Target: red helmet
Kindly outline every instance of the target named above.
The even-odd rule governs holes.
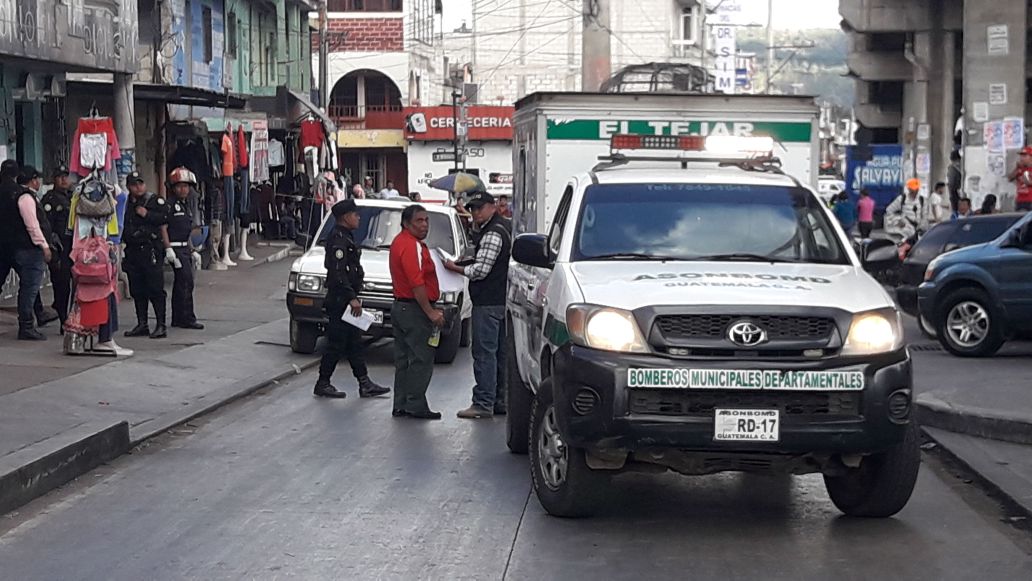
[[[173,185],[180,183],[185,183],[197,186],[197,181],[195,175],[191,171],[184,167],[178,167],[171,172],[169,178],[170,183]]]

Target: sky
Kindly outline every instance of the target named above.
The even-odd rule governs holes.
[[[840,17],[838,13],[838,0],[773,0],[774,10],[774,27],[780,29],[833,28],[838,28]],[[445,30],[452,30],[459,27],[464,19],[472,26],[471,16],[473,0],[445,0],[444,5],[444,22]],[[739,0],[747,7],[765,15],[759,19],[765,21],[767,0]],[[578,0],[559,0],[578,5]],[[635,0],[611,0],[611,2],[632,2]],[[716,4],[715,0],[710,0],[710,6]],[[566,10],[558,6],[558,10]],[[531,0],[536,3],[541,0]],[[475,0],[480,2],[485,0]]]

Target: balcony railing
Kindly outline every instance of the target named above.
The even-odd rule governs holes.
[[[369,105],[363,106],[331,101],[328,110],[328,114],[340,128],[347,129],[404,129],[404,117],[403,108],[400,103],[385,105]]]

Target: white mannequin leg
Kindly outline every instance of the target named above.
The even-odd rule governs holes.
[[[240,251],[238,255],[238,260],[243,261],[252,261],[255,259],[247,252],[247,245],[249,230],[249,228],[241,228],[240,241],[239,245],[240,247]]]
[[[223,232],[222,247],[222,251],[223,261],[226,266],[237,266],[236,262],[233,262],[230,256],[230,247],[232,235],[230,230],[228,228]]]
[[[209,240],[212,247],[212,253],[213,259],[211,263],[212,270],[227,270],[228,267],[223,260],[221,249],[222,241],[224,237],[224,232],[223,223],[217,221],[212,225],[211,234]]]

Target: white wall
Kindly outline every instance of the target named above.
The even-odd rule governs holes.
[[[446,192],[431,189],[428,185],[431,180],[447,175],[454,162],[433,162],[432,153],[436,151],[452,151],[452,143],[447,141],[425,142],[417,141],[411,143],[408,150],[409,191],[419,191],[424,201],[444,201],[448,198]],[[494,186],[488,183],[490,173],[495,172],[512,174],[512,151],[511,142],[503,141],[490,141],[488,142],[471,142],[468,146],[470,153],[466,161],[467,168],[480,170],[479,174],[491,194],[498,195],[504,194],[512,196],[512,186]]]

